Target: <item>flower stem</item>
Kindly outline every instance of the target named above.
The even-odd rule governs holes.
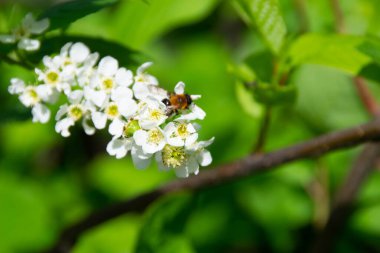
[[[253,150],[253,153],[259,153],[263,151],[265,145],[266,139],[270,124],[271,112],[271,107],[267,106],[265,110],[263,119],[262,120],[259,132],[258,138]]]

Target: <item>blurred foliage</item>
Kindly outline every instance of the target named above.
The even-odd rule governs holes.
[[[264,151],[270,151],[312,138],[316,135],[366,122],[370,119],[362,104],[352,83],[352,76],[358,74],[368,77],[370,91],[379,98],[380,28],[378,20],[380,5],[378,0],[340,0],[346,25],[346,35],[334,33],[334,17],[329,0],[264,1],[260,0],[119,0],[78,1],[56,5],[55,1],[0,1],[0,33],[8,33],[28,11],[52,18],[53,28],[47,35],[41,51],[26,56],[37,64],[42,55],[55,52],[65,41],[80,40],[89,45],[92,50],[117,57],[122,65],[134,69],[147,58],[155,62],[151,72],[158,77],[163,87],[171,90],[180,79],[186,83],[190,94],[203,94],[199,104],[207,113],[200,132],[202,138],[217,137],[211,149],[214,158],[213,167],[245,156],[250,153],[256,141],[265,106],[275,104]],[[345,177],[360,148],[331,153],[321,158],[297,162],[283,166],[272,172],[194,193],[181,193],[158,200],[144,213],[129,214],[108,222],[89,231],[80,238],[73,251],[77,253],[174,252],[178,253],[207,252],[304,252],[313,239],[313,234],[325,221],[325,214],[335,192]],[[175,178],[172,172],[160,172],[154,167],[142,171],[135,169],[129,159],[117,160],[106,155],[107,135],[85,136],[79,129],[75,129],[71,138],[64,139],[54,132],[53,122],[46,125],[32,124],[29,111],[23,108],[16,99],[7,93],[10,78],[17,77],[33,80],[32,72],[8,63],[0,60],[0,98],[2,102],[0,119],[0,253],[38,252],[54,243],[62,229],[95,210],[118,201],[138,195]],[[378,171],[374,171],[361,191],[357,202],[358,208],[340,239],[336,252],[379,252],[380,229],[380,177]],[[0,57],[10,52],[14,47],[0,44]],[[324,198],[316,196],[316,190],[322,191]],[[286,103],[278,102],[283,98]]]

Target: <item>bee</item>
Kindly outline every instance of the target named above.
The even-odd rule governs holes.
[[[179,110],[185,110],[189,108],[189,107],[193,102],[192,96],[188,94],[176,94],[172,92],[169,92],[161,88],[154,85],[149,85],[148,88],[151,93],[157,98],[160,99],[163,104],[165,104],[166,108],[166,115],[168,116],[172,116],[173,114],[177,114]],[[196,99],[199,96],[195,96]]]
[[[164,98],[162,101],[166,106],[167,108],[166,115],[169,116],[173,115],[174,113],[178,113],[178,110],[184,110],[189,108],[189,106],[194,102],[189,94],[181,94],[169,93],[168,96],[168,98]]]

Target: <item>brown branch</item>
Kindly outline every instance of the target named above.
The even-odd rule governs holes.
[[[305,1],[306,0],[293,0],[293,5],[295,9],[295,12],[298,18],[299,27],[299,33],[304,34],[302,33],[306,33],[309,29],[309,23],[306,10]]]
[[[365,180],[374,167],[377,160],[380,155],[380,144],[376,143],[371,144],[366,144],[363,150],[357,159],[345,181],[339,190],[334,201],[332,210],[326,225],[319,235],[316,239],[311,251],[316,253],[323,252],[333,252],[336,240],[340,233],[344,228],[347,222],[354,210],[354,201],[359,190]]]
[[[372,116],[376,116],[380,114],[379,106],[378,106],[376,101],[375,99],[369,90],[366,84],[364,79],[360,77],[354,77],[353,80],[359,96],[368,113]]]
[[[79,236],[88,230],[98,225],[128,212],[142,211],[151,203],[159,197],[168,193],[185,190],[197,190],[235,180],[250,175],[270,170],[275,167],[295,160],[316,157],[335,150],[354,146],[369,141],[376,141],[380,140],[380,119],[366,124],[352,128],[327,134],[299,144],[266,154],[258,155],[251,155],[247,157],[229,164],[223,165],[213,170],[202,171],[198,176],[194,176],[187,179],[174,181],[152,191],[106,208],[95,213],[87,217],[65,230],[56,244],[51,249],[45,252],[58,253],[63,253],[70,252],[70,250]]]
[[[334,18],[335,18],[335,30],[339,32],[339,33],[343,33],[345,30],[345,25],[343,12],[339,3],[339,0],[330,0],[330,4],[332,9]]]

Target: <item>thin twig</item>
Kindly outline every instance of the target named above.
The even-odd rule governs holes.
[[[335,22],[335,29],[337,32],[342,33],[345,31],[345,25],[343,12],[339,3],[339,0],[330,0],[331,8],[332,9]]]
[[[28,70],[32,70],[33,68],[33,67],[20,61],[18,61],[6,55],[1,55],[0,53],[0,60],[5,62],[9,64],[16,65],[17,65],[24,68]]]
[[[376,116],[380,114],[379,106],[378,105],[375,99],[372,95],[367,86],[364,79],[360,77],[354,77],[353,80],[359,96],[368,113],[372,116]]]
[[[357,159],[342,186],[339,190],[334,201],[332,210],[326,225],[322,231],[317,237],[311,251],[312,253],[329,252],[333,252],[336,240],[340,233],[344,228],[354,209],[354,201],[360,188],[367,177],[374,167],[377,160],[380,155],[380,144],[376,143],[371,144],[366,144],[363,150]]]
[[[354,202],[358,191],[370,172],[375,168],[377,160],[380,155],[380,144],[366,144],[349,173],[345,181],[339,189],[336,195],[335,200],[326,225],[323,229],[317,236],[312,245],[311,252],[330,252],[334,249],[336,240],[354,210]],[[372,116],[379,117],[380,113],[379,107],[375,99],[370,92],[365,82],[365,80],[359,77],[353,78],[353,82],[357,90],[357,92],[367,112]],[[345,30],[344,17],[338,0],[331,0],[331,5],[335,19],[335,30],[342,33]]]
[[[129,212],[140,211],[144,210],[147,206],[159,197],[166,194],[178,191],[189,190],[196,190],[217,185],[242,178],[246,176],[272,170],[275,167],[296,160],[321,156],[326,153],[339,149],[355,146],[368,141],[380,141],[380,119],[375,121],[356,127],[323,135],[314,139],[270,153],[258,155],[254,154],[240,160],[224,165],[212,170],[202,171],[198,176],[194,176],[187,179],[173,181],[152,191],[101,210],[92,214],[65,230],[58,241],[51,249],[45,252],[54,253],[63,253],[70,252],[71,247],[74,245],[79,236],[88,230],[96,226],[121,215]]]
[[[298,18],[299,27],[299,33],[304,34],[302,33],[306,33],[309,29],[309,24],[307,15],[306,10],[305,4],[305,0],[293,0],[293,5],[295,8],[295,12]]]
[[[258,138],[254,148],[253,153],[259,153],[263,151],[265,145],[266,139],[270,124],[271,113],[271,109],[268,105],[268,107],[266,107],[262,121],[260,126]]]

